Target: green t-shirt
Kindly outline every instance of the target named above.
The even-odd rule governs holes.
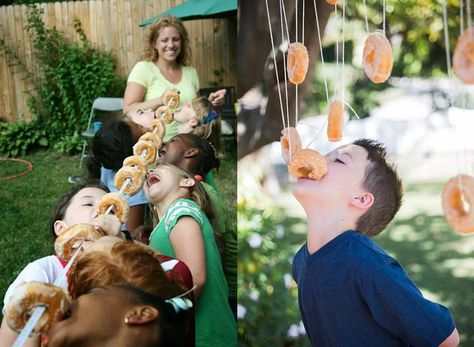
[[[214,216],[214,223],[215,231],[222,234],[225,248],[224,252],[225,256],[223,260],[224,275],[225,275],[227,281],[229,298],[237,299],[237,259],[238,255],[237,248],[237,233],[235,229],[230,229],[230,223],[227,218],[226,207],[222,196],[219,191],[210,184],[207,183],[207,179],[211,173],[206,176],[206,182],[202,182],[203,185],[209,197]]]
[[[221,262],[212,227],[208,219],[204,213],[194,201],[187,199],[179,199],[170,205],[163,217],[150,235],[150,247],[167,256],[176,257],[170,241],[170,233],[180,217],[185,216],[190,216],[200,225],[205,246],[206,268],[206,283],[196,303],[195,311],[196,317],[196,347],[219,346],[237,346],[237,336],[236,323],[227,300],[227,286],[223,271]]]
[[[153,62],[145,61],[139,61],[133,68],[128,77],[127,82],[133,82],[138,83],[144,86],[146,91],[145,92],[144,101],[146,101],[161,96],[169,88],[176,88],[180,93],[180,105],[192,100],[197,97],[200,88],[199,79],[196,69],[190,66],[182,66],[182,77],[179,83],[175,84],[167,80],[161,73],[158,67]],[[179,123],[174,121],[171,123],[166,125],[166,131],[164,141],[167,141],[174,136],[178,134]]]

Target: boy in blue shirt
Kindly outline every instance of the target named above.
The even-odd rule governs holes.
[[[425,299],[397,261],[392,258],[369,238],[381,232],[393,218],[401,205],[402,185],[395,170],[386,160],[386,149],[378,142],[364,139],[338,148],[326,155],[328,171],[321,180],[299,179],[293,189],[293,194],[303,207],[308,219],[307,243],[294,255],[293,274],[298,286],[300,312],[309,338],[313,346],[383,347],[400,346],[440,346],[445,347],[458,346],[459,336],[453,320],[447,308]]]

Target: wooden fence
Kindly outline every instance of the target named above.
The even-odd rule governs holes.
[[[46,3],[38,5],[44,10],[43,21],[49,27],[55,27],[69,39],[74,41],[78,40],[73,24],[74,18],[78,18],[88,39],[98,47],[112,53],[117,62],[117,73],[126,77],[142,54],[148,29],[139,27],[139,23],[183,2],[183,0],[105,0],[101,1],[86,1]],[[222,78],[221,84],[228,86],[236,85],[237,55],[237,36],[236,19],[188,20],[184,24],[190,35],[192,55],[191,63],[198,71],[202,87],[210,86],[210,82]],[[31,87],[20,69],[12,67],[4,56],[0,55],[0,119],[12,122],[22,119],[31,120],[31,115],[27,107],[24,92]],[[29,33],[25,30],[27,9],[26,5],[0,6],[0,39],[5,40],[6,44],[14,50],[30,71],[36,70]],[[213,71],[215,69],[222,69],[222,74],[217,78]]]

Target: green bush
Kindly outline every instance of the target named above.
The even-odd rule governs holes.
[[[26,70],[26,76],[34,84],[34,89],[26,92],[28,98],[27,103],[36,121],[35,126],[46,133],[48,146],[55,151],[72,153],[80,151],[82,143],[80,134],[86,127],[92,101],[99,96],[122,96],[125,88],[125,78],[114,75],[115,65],[111,54],[92,47],[84,33],[78,19],[73,20],[76,33],[79,37],[79,43],[71,43],[55,28],[47,28],[42,19],[43,10],[32,4],[28,9],[27,23],[26,28],[32,39],[32,53],[39,65],[40,75],[33,75]],[[6,46],[3,40],[0,45],[4,54],[12,60],[14,65],[24,69],[26,65],[21,61],[11,48]],[[1,142],[16,141],[11,138],[4,138]]]
[[[11,156],[24,155],[27,151],[41,147],[45,147],[48,145],[48,141],[45,130],[41,129],[37,121],[29,122],[21,121],[14,124],[0,123],[0,152],[2,155]]]
[[[249,187],[248,183],[252,180],[252,174],[248,173],[244,178],[239,176],[239,194],[248,194],[247,198],[240,195],[237,206],[238,230],[239,241],[238,278],[238,324],[239,346],[270,346],[274,347],[285,346],[310,346],[302,324],[297,301],[297,288],[292,276],[292,259],[299,247],[305,242],[304,226],[299,219],[285,217],[286,213],[279,208],[269,199],[265,199],[265,195],[260,189],[256,179]]]

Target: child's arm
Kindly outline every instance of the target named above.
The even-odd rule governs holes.
[[[0,329],[0,347],[8,347],[12,346],[12,345],[18,336],[19,334],[11,329],[10,328],[7,324],[5,318],[3,318]],[[40,345],[40,337],[31,337],[33,338],[28,338],[24,345],[22,346],[29,347],[39,347]]]
[[[458,346],[459,342],[460,342],[459,337],[459,335],[457,329],[455,328],[449,337],[442,342],[439,347],[454,347]]]
[[[182,216],[177,222],[170,233],[170,240],[177,259],[181,260],[187,265],[191,272],[194,284],[196,288],[194,292],[196,300],[197,299],[206,282],[206,270],[205,247],[200,225],[191,217],[187,216]]]
[[[126,224],[126,229],[130,231],[134,230],[139,226],[144,224],[144,220],[145,206],[144,204],[142,204],[138,205],[130,206],[128,218]]]
[[[223,89],[210,93],[208,99],[214,107],[222,106],[224,104],[225,100],[226,89]]]

